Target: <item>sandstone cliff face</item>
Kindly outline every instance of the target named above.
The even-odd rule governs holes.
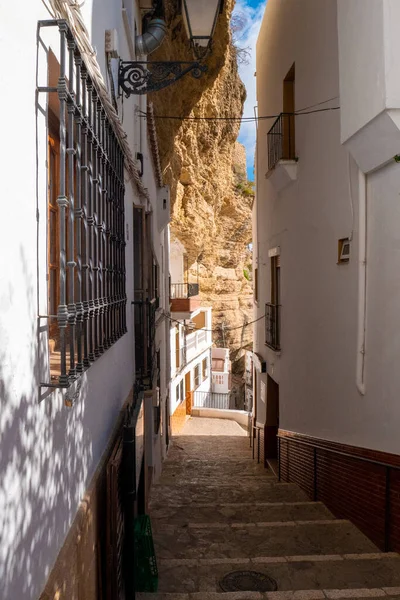
[[[246,189],[247,180],[244,148],[236,142],[240,123],[234,120],[189,120],[195,117],[241,117],[246,93],[238,75],[235,51],[232,45],[229,24],[234,0],[226,0],[224,13],[220,15],[214,39],[212,55],[207,58],[208,72],[199,80],[190,76],[151,98],[156,116],[180,116],[188,120],[157,119],[157,128],[165,182],[171,186],[171,239],[177,239],[184,245],[188,258],[190,281],[199,281],[202,304],[213,306],[214,341],[217,345],[230,347],[234,371],[241,372],[243,349],[251,344],[252,327],[242,327],[245,323],[252,320],[252,286],[245,277],[246,267],[252,262],[247,247],[251,240],[251,210],[252,196]],[[166,18],[170,25],[171,36],[153,56],[152,60],[193,60],[193,56],[174,0],[166,1]]]

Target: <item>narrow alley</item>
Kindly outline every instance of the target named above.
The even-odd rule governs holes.
[[[175,437],[159,482],[152,487],[150,509],[159,574],[158,594],[136,594],[140,600],[213,600],[217,598],[231,600],[254,600],[258,599],[299,600],[359,598],[400,598],[400,556],[394,553],[383,553],[349,521],[336,519],[322,503],[310,501],[297,485],[279,482],[253,459],[247,434],[236,422],[217,419],[190,418],[179,437]],[[252,580],[249,571],[258,573]]]

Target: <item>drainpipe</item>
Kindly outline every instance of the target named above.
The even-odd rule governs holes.
[[[141,35],[136,37],[135,42],[135,50],[138,55],[148,55],[160,47],[167,33],[167,23],[162,19],[158,18],[150,19],[146,32]]]
[[[367,200],[366,175],[359,169],[358,183],[359,195],[359,253],[358,276],[358,317],[357,350],[356,383],[358,391],[361,395],[365,395],[365,362],[366,340],[366,324],[367,270]]]

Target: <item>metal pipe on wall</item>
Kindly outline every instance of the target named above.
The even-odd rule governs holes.
[[[365,395],[366,391],[365,378],[365,363],[366,341],[366,322],[367,316],[366,312],[367,292],[367,196],[366,175],[359,169],[358,180],[359,208],[359,240],[358,273],[358,320],[357,343],[356,383],[357,388],[361,395]]]

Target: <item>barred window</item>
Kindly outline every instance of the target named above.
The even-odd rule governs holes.
[[[47,235],[49,340],[51,379],[65,388],[126,332],[125,250],[124,227],[124,158],[123,151],[75,41],[66,23],[57,21],[61,38],[59,62],[49,52],[48,123],[48,220]]]

